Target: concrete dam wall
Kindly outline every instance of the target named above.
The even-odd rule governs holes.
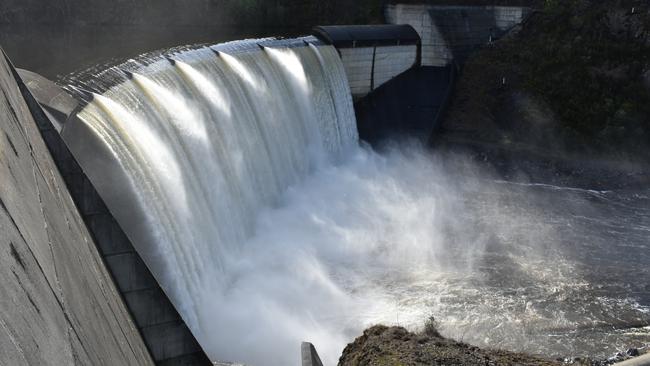
[[[317,37],[336,48],[343,63],[352,96],[356,99],[361,98],[400,74],[420,64],[420,37],[410,25],[363,25],[361,26],[320,26],[313,29]]]
[[[48,149],[66,184],[83,220],[87,226],[108,269],[155,363],[159,365],[205,365],[210,364],[202,350],[174,307],[168,299],[102,199],[61,138],[60,133],[79,103],[57,85],[35,73],[20,69],[18,73],[29,90],[25,96],[38,127]]]
[[[0,292],[2,296],[0,303],[0,365],[69,365],[73,364],[112,365],[151,365],[152,360],[119,295],[76,208],[60,175],[51,158],[16,82],[11,67],[2,53],[0,57],[0,167],[0,267]]]
[[[422,39],[422,64],[428,66],[445,66],[452,62],[463,63],[472,52],[482,46],[498,39],[511,29],[525,20],[532,12],[532,8],[516,6],[457,6],[412,4],[396,4],[385,7],[385,16],[388,23],[395,24],[408,24],[414,27]]]

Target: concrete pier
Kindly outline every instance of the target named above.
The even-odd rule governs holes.
[[[0,52],[0,289],[0,365],[152,365],[153,361],[110,277],[98,252],[43,141],[16,82],[14,72],[2,52]]]
[[[324,366],[313,344],[306,342],[302,342],[301,347],[301,366]]]

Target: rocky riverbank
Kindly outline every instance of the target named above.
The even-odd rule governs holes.
[[[428,324],[422,332],[418,333],[410,332],[403,328],[395,326],[391,327],[379,325],[368,328],[364,333],[345,348],[339,362],[338,366],[423,366],[446,365],[479,365],[483,366],[500,365],[538,365],[545,366],[556,365],[601,366],[610,365],[648,353],[650,349],[646,348],[632,348],[620,352],[607,359],[597,360],[567,357],[553,360],[521,353],[510,352],[501,350],[482,349],[471,345],[445,338],[438,333],[432,325]]]
[[[647,1],[585,0],[558,1],[548,0],[528,22],[505,38],[481,50],[464,65],[446,120],[435,142],[438,152],[459,151],[492,168],[503,179],[516,181],[519,177],[560,186],[628,190],[643,189],[650,184],[647,161],[650,157],[650,6]],[[623,349],[609,357],[597,359],[566,357],[547,359],[536,356],[499,350],[484,349],[442,337],[431,324],[418,334],[402,328],[378,325],[369,328],[343,351],[338,366],[494,365],[609,365],[649,352],[648,347]]]
[[[345,348],[339,362],[339,366],[360,366],[364,365],[383,366],[479,365],[561,365],[561,362],[544,359],[524,354],[497,350],[486,350],[442,337],[435,329],[428,329],[421,333],[412,333],[401,327],[390,327],[378,325],[365,330],[363,334]]]

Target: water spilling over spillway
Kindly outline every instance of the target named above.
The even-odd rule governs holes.
[[[96,92],[79,114],[81,126],[67,126],[63,137],[78,143],[73,151],[110,209],[212,360],[231,360],[256,365],[298,365],[300,340],[314,341],[326,364],[334,365],[343,347],[371,323],[399,324],[415,330],[431,314],[439,320],[442,334],[476,344],[537,353],[547,356],[588,355],[602,357],[620,347],[648,341],[650,332],[649,243],[650,196],[647,191],[599,191],[501,180],[460,156],[432,157],[418,148],[389,149],[381,155],[359,144],[349,88],[336,50],[310,39],[246,41],[169,53],[170,59],[150,56],[104,72],[85,87]]]
[[[252,236],[258,211],[275,203],[282,192],[322,164],[335,161],[359,142],[346,76],[336,50],[310,39],[287,41],[263,40],[237,42],[176,53],[172,59],[158,58],[132,68],[133,72],[120,69],[109,70],[120,82],[101,94],[96,94],[78,116],[118,163],[117,167],[128,180],[117,183],[124,192],[114,192],[115,196],[128,192],[135,201],[107,197],[106,201],[163,288],[204,347],[206,334],[223,325],[211,322],[209,306],[204,298],[212,291],[222,291],[232,284],[225,272],[227,264],[237,259],[242,244]]]

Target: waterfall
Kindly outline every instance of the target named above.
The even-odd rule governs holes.
[[[83,87],[84,108],[63,126],[62,137],[211,360],[240,361],[252,366],[290,366],[300,364],[299,341],[314,342],[325,365],[335,365],[344,347],[371,324],[399,325],[415,331],[433,314],[443,335],[476,345],[553,356],[576,355],[603,358],[621,346],[648,342],[648,328],[637,328],[649,319],[647,268],[648,194],[643,190],[602,191],[557,186],[558,172],[551,166],[541,181],[529,181],[526,172],[547,171],[532,160],[533,170],[506,170],[519,177],[511,182],[469,156],[440,149],[435,154],[402,141],[379,154],[358,142],[349,88],[336,50],[311,39],[245,41],[196,49],[178,49],[159,56],[144,56],[97,75]]]
[[[264,207],[272,207],[282,192],[325,163],[336,161],[357,145],[358,137],[350,93],[345,74],[336,50],[309,38],[294,40],[248,40],[182,51],[148,60],[121,72],[119,66],[111,72],[124,74],[122,81],[94,95],[78,115],[82,124],[108,153],[126,182],[119,182],[120,189],[134,199],[115,204],[99,189],[107,204],[162,287],[201,344],[205,349],[205,327],[219,327],[204,320],[207,310],[202,299],[206,292],[221,291],[230,285],[224,272],[226,264],[240,255],[241,245],[254,234],[257,212]],[[119,189],[112,187],[114,196],[120,196]]]

